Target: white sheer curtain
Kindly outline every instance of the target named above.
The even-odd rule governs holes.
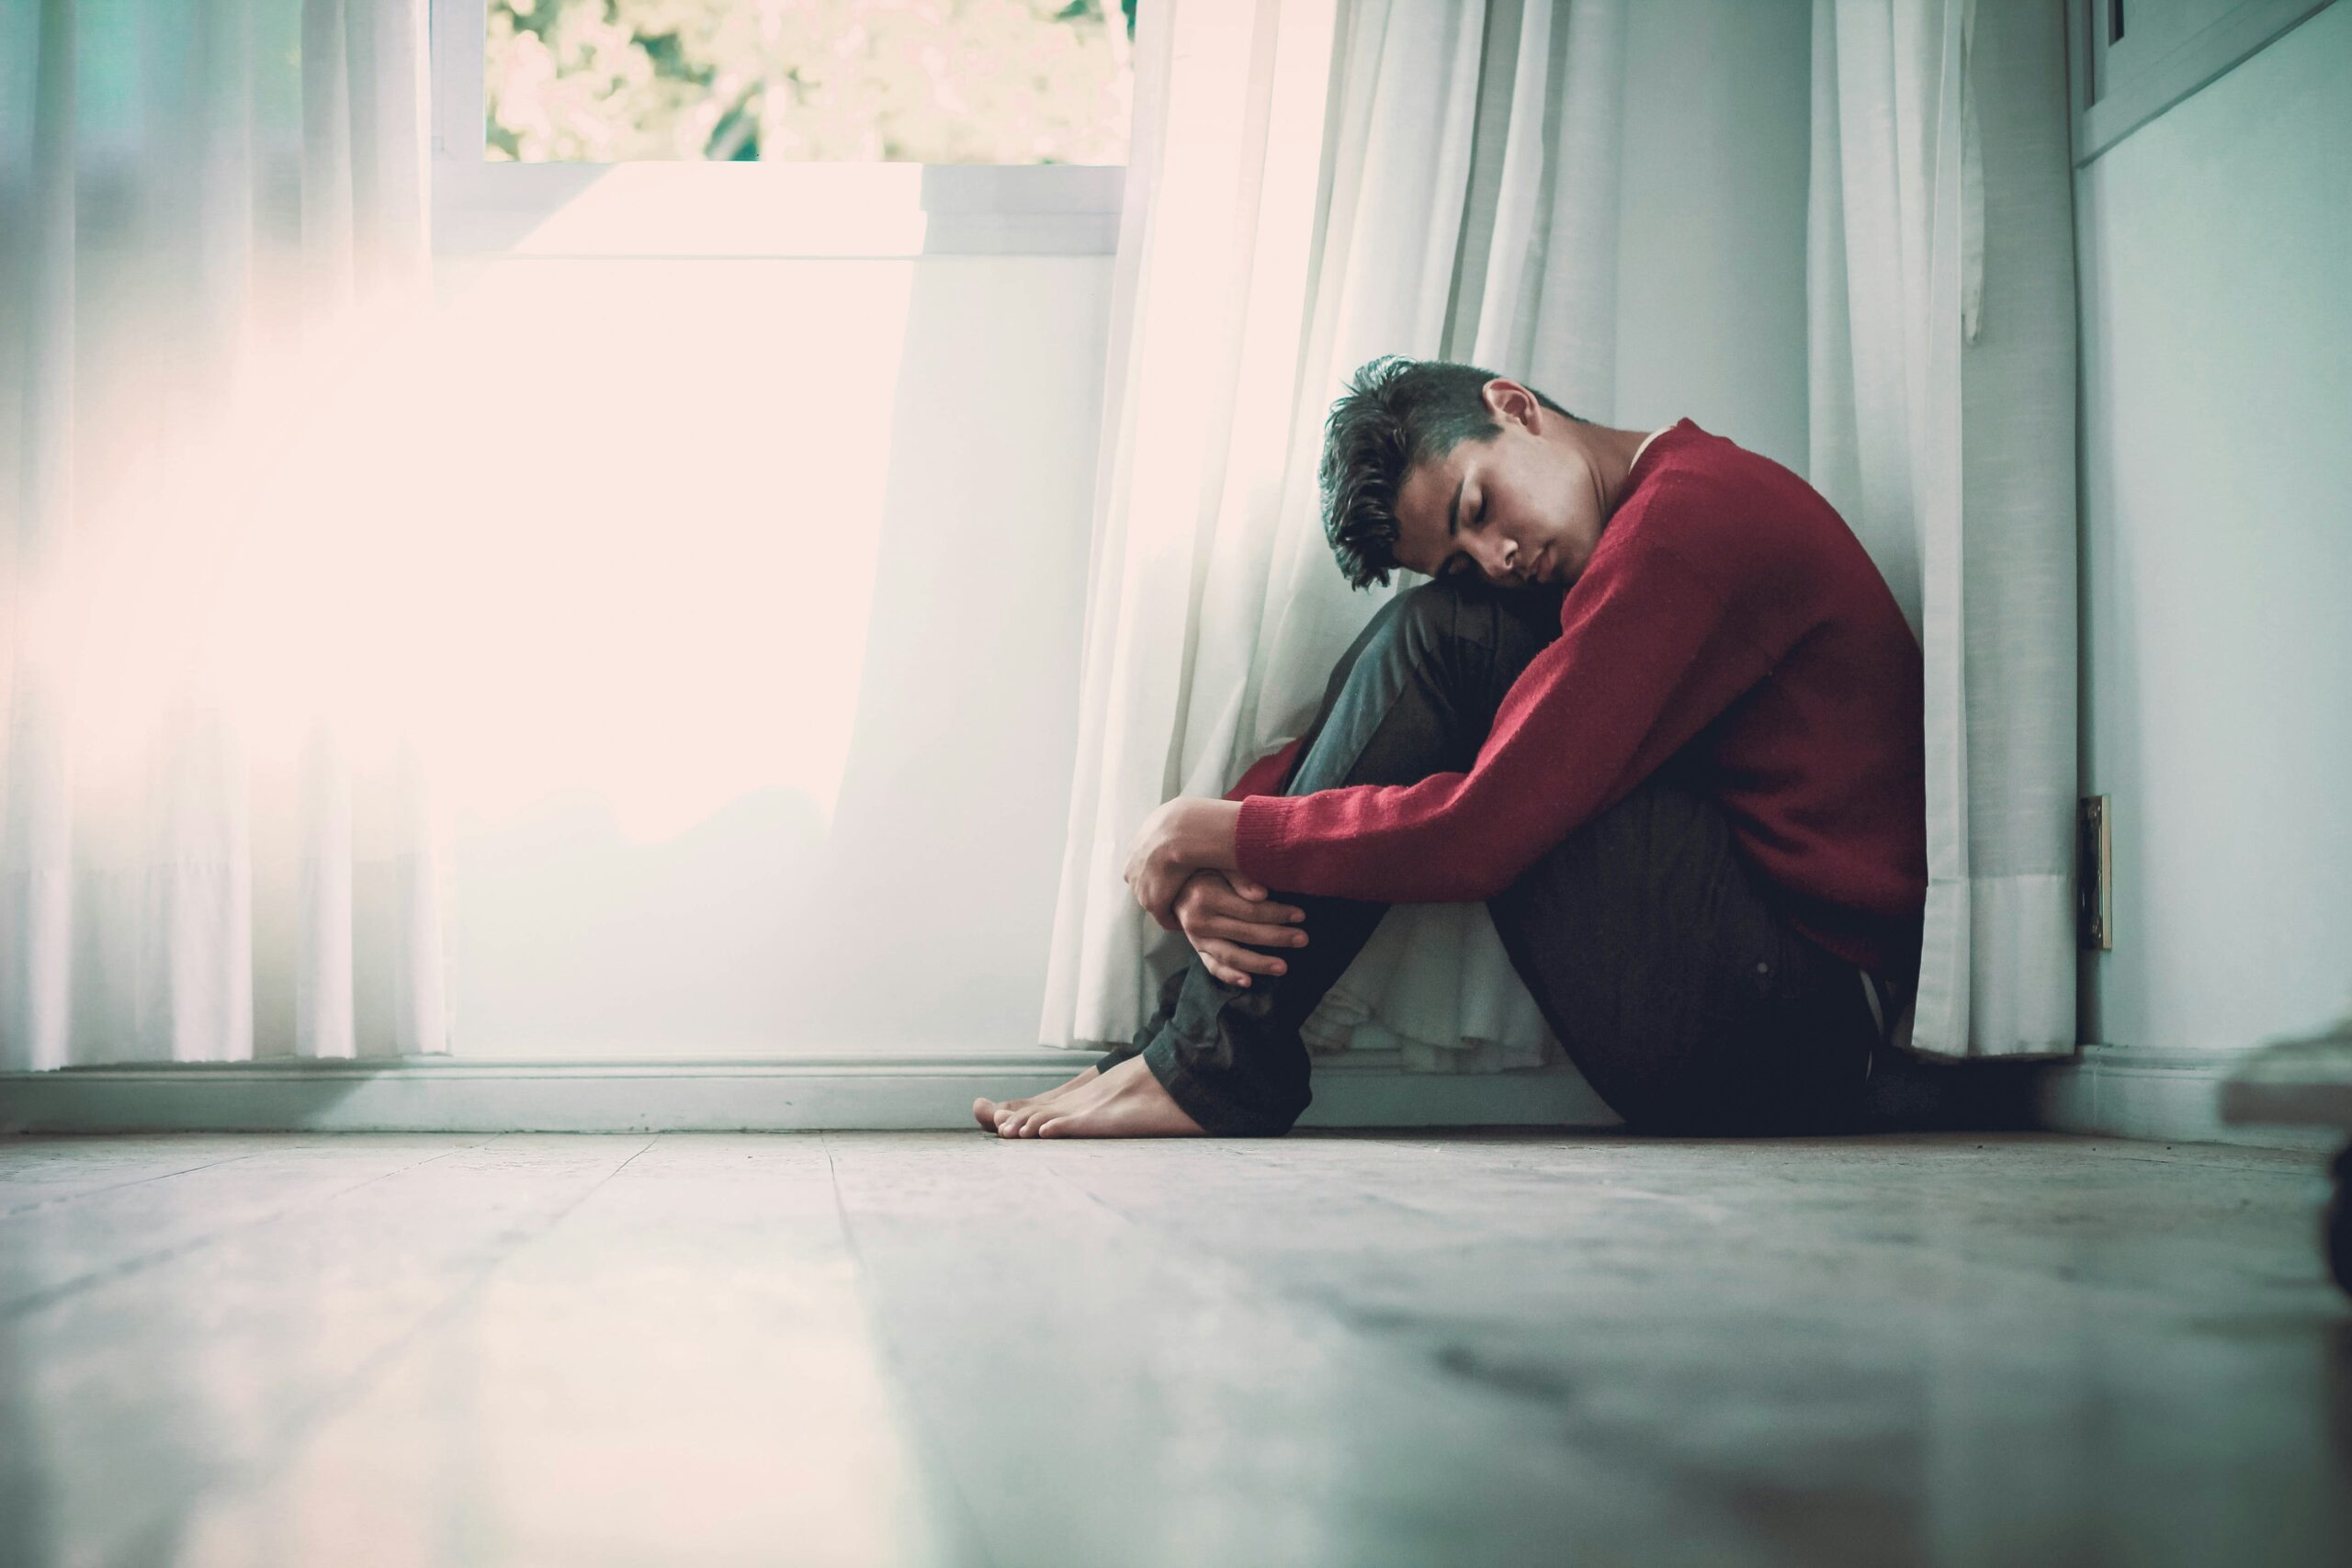
[[[1525,378],[1581,415],[1612,416],[1623,0],[1267,0],[1142,7],[1138,29],[1136,119],[1114,298],[1114,335],[1097,490],[1077,769],[1040,1039],[1089,1049],[1131,1038],[1187,944],[1141,916],[1120,879],[1121,855],[1136,822],[1170,795],[1221,795],[1248,762],[1304,730],[1337,659],[1390,591],[1351,592],[1322,536],[1315,475],[1324,413],[1357,366],[1384,352],[1475,360]],[[1558,1050],[1479,905],[1418,905],[1396,909],[1306,1025],[1312,1049],[1396,1050],[1408,1067],[1487,1071],[1545,1061]]]
[[[422,784],[393,700],[399,661],[427,632],[402,618],[396,500],[412,455],[386,447],[382,423],[399,403],[390,372],[426,275],[424,0],[42,0],[6,7],[0,40],[0,1068],[110,1062],[389,1055],[446,1048],[435,860]]]
[[[1808,249],[1812,481],[1839,508],[1876,558],[1922,641],[1926,675],[1929,888],[1912,1046],[1944,1056],[2066,1054],[2075,1043],[2075,947],[2071,883],[2076,784],[2075,327],[2063,14],[2038,0],[1815,0],[1812,182]]]

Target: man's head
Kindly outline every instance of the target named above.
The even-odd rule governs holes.
[[[1501,584],[1570,581],[1584,570],[1605,522],[1608,501],[1597,465],[1592,426],[1532,389],[1474,366],[1389,356],[1360,368],[1328,419],[1320,471],[1325,531],[1344,574],[1355,588],[1385,583],[1396,566],[1434,577],[1456,571],[1476,571]]]

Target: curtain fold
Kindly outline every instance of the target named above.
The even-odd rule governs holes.
[[[0,546],[0,1068],[446,1050],[435,830],[420,768],[381,675],[397,575],[380,570],[399,508],[368,412],[423,299],[426,258],[424,0],[40,0],[0,22],[0,422],[9,432]]]
[[[1337,659],[1391,592],[1352,592],[1334,568],[1321,528],[1316,474],[1323,417],[1353,369],[1379,354],[1478,357],[1532,380],[1588,418],[1612,416],[1622,1],[1296,0],[1289,4],[1143,7],[1138,24],[1136,125],[1114,288],[1114,330],[1098,485],[1071,811],[1039,1038],[1049,1045],[1091,1049],[1131,1038],[1189,945],[1144,919],[1121,883],[1119,858],[1136,821],[1170,795],[1220,795],[1250,761],[1304,730]],[[1396,908],[1306,1025],[1311,1050],[1396,1051],[1407,1066],[1439,1071],[1491,1070],[1557,1058],[1557,1049],[1480,906],[1422,905]]]
[[[1614,418],[1625,7],[1607,3],[1370,4],[1189,7],[1143,21],[1137,145],[1117,272],[1115,373],[1106,407],[1075,787],[1040,1038],[1088,1047],[1129,1039],[1186,944],[1141,919],[1118,880],[1118,856],[1136,822],[1170,795],[1218,795],[1248,761],[1302,729],[1336,658],[1385,593],[1349,594],[1330,567],[1313,487],[1322,414],[1351,368],[1380,352],[1473,360],[1527,378],[1587,417]],[[1815,0],[1806,255],[1811,479],[1855,526],[1923,643],[1930,888],[1911,1045],[1939,1055],[2063,1054],[2074,1046],[2075,592],[2074,291],[2063,18],[2029,0]],[[1478,907],[1429,905],[1396,910],[1306,1026],[1315,1050],[1399,1048],[1410,1066],[1458,1070],[1524,1065],[1555,1051]]]
[[[2073,879],[2076,750],[2075,342],[2071,190],[2062,15],[2028,0],[1815,0],[1813,164],[1808,222],[1811,479],[1857,530],[1922,641],[1926,685],[1929,887],[1911,1045],[1951,1057],[2065,1054],[2075,1044]]]

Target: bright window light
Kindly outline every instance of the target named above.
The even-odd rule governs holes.
[[[1133,0],[489,0],[484,62],[485,156],[492,161],[899,162],[933,164],[1124,164],[1127,158],[1132,88]]]

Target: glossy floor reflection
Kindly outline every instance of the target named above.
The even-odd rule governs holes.
[[[1275,1143],[1004,1144],[979,1134],[0,1138],[0,1563],[202,1563],[1390,1564],[1604,1562],[2341,1563],[2352,1540],[2352,1313],[2325,1282],[2313,1232],[2325,1189],[2314,1155],[2027,1135],[1733,1143],[1549,1134],[1299,1135]]]

